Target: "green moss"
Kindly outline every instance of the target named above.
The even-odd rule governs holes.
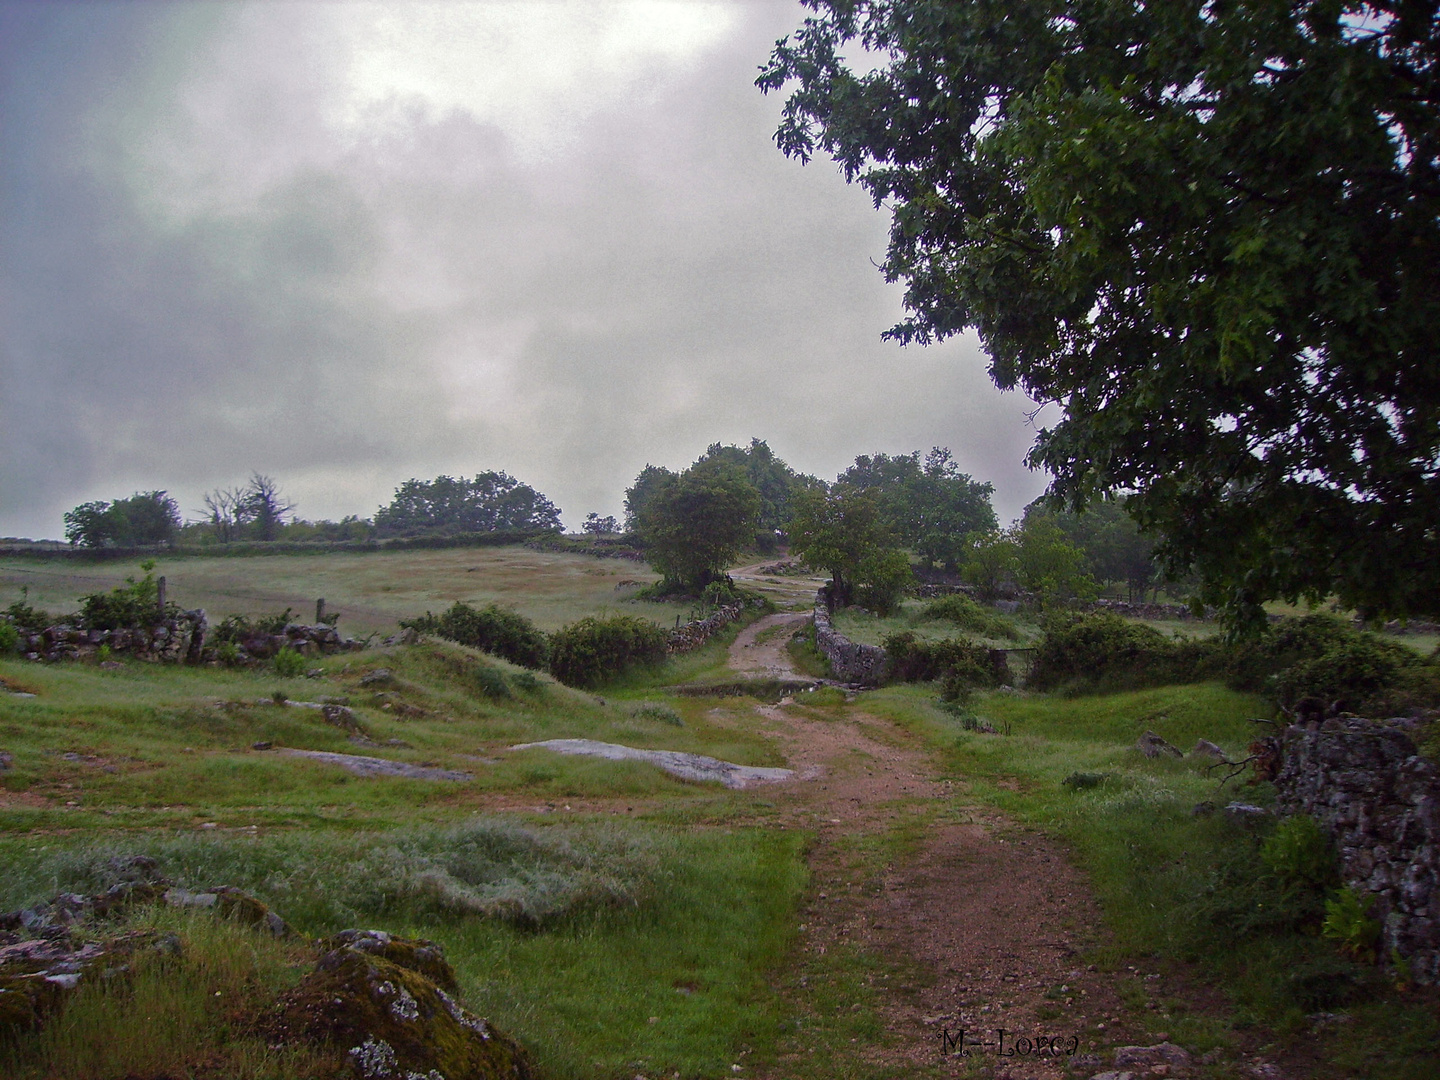
[[[535,1075],[527,1055],[517,1042],[468,1011],[427,976],[380,954],[385,952],[408,959],[439,952],[430,942],[408,942],[387,937],[377,952],[367,952],[348,944],[324,954],[315,970],[280,1001],[272,1032],[280,1040],[318,1043],[341,1052],[352,1064],[355,1073],[364,1078],[436,1072],[452,1080],[527,1080]]]

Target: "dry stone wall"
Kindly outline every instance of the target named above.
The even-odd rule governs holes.
[[[667,651],[672,654],[684,653],[700,648],[718,631],[741,616],[746,606],[745,602],[738,601],[719,607],[709,616],[680,625],[669,632]]]
[[[844,682],[867,686],[877,686],[882,682],[888,670],[888,655],[879,647],[853,642],[834,629],[830,617],[829,594],[823,587],[817,594],[814,609],[814,621],[817,647],[828,660],[835,678]]]
[[[91,659],[104,647],[115,655],[126,655],[145,661],[168,663],[197,663],[216,659],[216,650],[205,610],[186,611],[147,627],[101,630],[61,624],[35,631],[21,630],[20,645],[26,660],[50,662]],[[269,659],[286,647],[308,657],[363,647],[361,642],[342,637],[332,625],[289,624],[279,633],[250,633],[236,642],[238,662]]]
[[[1274,781],[1283,812],[1311,814],[1329,831],[1339,851],[1344,881],[1357,891],[1374,898],[1376,915],[1383,927],[1382,960],[1397,954],[1407,962],[1415,981],[1430,984],[1440,983],[1440,768],[1421,756],[1405,729],[1406,721],[1378,721],[1346,717],[1288,728],[1282,739],[1283,763]]]

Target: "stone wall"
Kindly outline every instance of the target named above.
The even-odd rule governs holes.
[[[888,668],[888,656],[881,647],[855,643],[834,629],[830,619],[829,593],[823,588],[817,593],[814,610],[814,620],[817,647],[828,660],[835,678],[844,682],[877,687],[883,680]]]
[[[670,631],[667,651],[672,654],[682,653],[692,651],[703,646],[714,633],[740,617],[747,605],[743,602],[737,602],[719,607],[710,616],[683,624]]]
[[[204,646],[207,629],[206,613],[202,610],[183,612],[149,627],[108,630],[95,630],[62,624],[51,626],[35,632],[21,631],[21,648],[27,660],[48,662],[92,658],[105,646],[113,653],[131,655],[144,660],[164,662],[198,662]]]
[[[35,631],[21,630],[21,648],[26,660],[51,662],[94,658],[106,646],[113,655],[125,655],[150,662],[197,663],[216,659],[217,652],[204,609],[181,613],[148,627],[96,630],[61,624]],[[362,643],[342,637],[332,625],[289,624],[280,633],[250,633],[237,642],[238,662],[266,660],[287,647],[308,656],[360,648]]]
[[[1329,831],[1339,851],[1344,882],[1375,899],[1375,915],[1384,926],[1380,957],[1387,962],[1393,951],[1406,960],[1417,983],[1440,984],[1440,767],[1420,756],[1402,720],[1384,722],[1345,717],[1288,728],[1281,740],[1284,761],[1274,781],[1284,813],[1310,813]]]

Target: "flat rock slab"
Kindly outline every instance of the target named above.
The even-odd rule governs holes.
[[[433,780],[468,781],[473,777],[469,773],[432,767],[418,766],[386,759],[365,756],[287,748],[274,751],[289,756],[305,757],[341,766],[357,775],[368,777],[386,776]]]
[[[661,750],[648,750],[584,739],[556,739],[512,746],[511,750],[542,748],[563,754],[600,757],[609,760],[636,760],[648,762],[679,778],[694,781],[716,781],[731,789],[743,789],[754,783],[780,782],[794,776],[791,769],[742,766],[698,754]]]

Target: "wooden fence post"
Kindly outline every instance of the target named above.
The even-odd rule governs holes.
[[[157,579],[157,609],[159,620],[164,621],[166,610],[166,578],[162,576]]]
[[[325,612],[325,602],[324,598],[319,598],[316,603],[315,625],[322,625]]]

